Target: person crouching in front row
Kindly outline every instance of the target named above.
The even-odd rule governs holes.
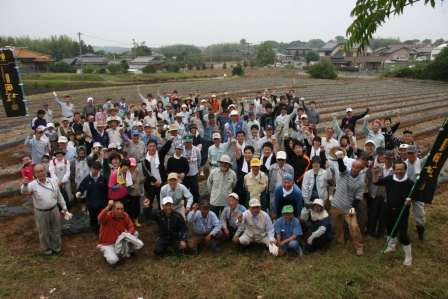
[[[243,232],[243,228],[239,229],[236,224],[237,216],[246,211],[245,206],[238,204],[239,198],[238,194],[234,193],[230,193],[228,197],[228,204],[223,210],[220,217],[220,222],[225,236],[225,240],[232,240],[236,245],[238,242],[238,238]]]
[[[329,214],[325,211],[324,206],[324,202],[322,199],[316,198],[313,202],[311,209],[307,209],[305,208],[302,210],[301,217],[304,221],[310,222],[313,231],[311,235],[308,239],[305,248],[306,251],[311,252],[319,251],[323,252],[324,246],[332,241],[334,237],[331,227],[330,219]]]
[[[276,234],[277,243],[279,248],[279,256],[283,256],[286,255],[289,249],[293,249],[298,255],[304,255],[300,247],[300,236],[302,236],[302,230],[300,222],[298,218],[294,217],[294,209],[292,205],[285,205],[282,209],[282,216],[276,221],[274,226],[274,230]]]

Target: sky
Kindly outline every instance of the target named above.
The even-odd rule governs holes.
[[[76,39],[78,31],[82,33],[82,39],[88,44],[95,46],[116,46],[131,47],[133,38],[138,44],[145,41],[147,46],[154,47],[176,44],[191,44],[202,46],[225,42],[238,42],[244,38],[250,43],[256,44],[268,40],[287,42],[298,40],[320,39],[328,41],[338,35],[344,35],[352,20],[349,14],[356,4],[356,0],[193,0],[75,0],[16,0],[14,1],[2,1],[2,15],[0,19],[0,35],[27,36],[39,38],[65,34]],[[435,9],[420,2],[405,8],[403,15],[391,18],[373,35],[376,37],[400,37],[402,41],[409,39],[448,39],[448,4],[437,0],[437,4]]]

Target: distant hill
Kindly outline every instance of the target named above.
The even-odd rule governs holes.
[[[118,47],[109,47],[93,46],[95,52],[96,51],[104,50],[106,53],[109,52],[117,54],[121,54],[124,52],[128,52],[132,51],[132,48]]]

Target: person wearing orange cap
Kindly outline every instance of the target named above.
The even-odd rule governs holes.
[[[260,200],[261,206],[261,210],[266,212],[268,205],[267,195],[268,185],[268,178],[265,173],[260,171],[261,165],[261,161],[257,158],[253,158],[250,163],[251,171],[244,176],[244,188],[247,194],[246,197],[246,208],[248,208],[249,199],[256,198]]]

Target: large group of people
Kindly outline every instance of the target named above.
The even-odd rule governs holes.
[[[322,128],[316,102],[297,98],[293,89],[281,95],[258,92],[254,99],[232,99],[227,91],[220,101],[215,93],[204,96],[197,92],[182,99],[176,91],[143,95],[137,90],[141,103],[140,108],[127,104],[125,97],[113,105],[110,97],[104,104],[95,106],[90,96],[82,109],[76,110],[68,95],[62,103],[54,92],[55,102],[61,107],[62,117],[59,123],[53,121],[53,113],[45,103],[31,123],[33,128],[24,143],[31,149],[31,157],[24,157],[22,193],[33,197],[35,219],[42,251],[45,256],[62,253],[61,247],[59,213],[68,219],[74,204],[88,211],[95,240],[108,263],[115,264],[121,256],[139,256],[133,251],[143,246],[137,231],[140,226],[139,218],[145,217],[147,225],[158,223],[158,236],[153,252],[157,255],[164,256],[170,246],[176,254],[188,250],[194,253],[206,242],[217,252],[221,252],[220,243],[230,241],[247,251],[256,243],[263,243],[273,255],[283,256],[288,253],[301,255],[305,252],[324,252],[334,238],[337,243],[344,244],[344,233],[347,229],[352,237],[356,255],[363,256],[363,237],[383,239],[386,234],[392,238],[386,252],[396,251],[397,236],[404,249],[406,267],[412,264],[411,244],[408,234],[408,218],[412,208],[420,240],[426,241],[424,203],[411,201],[408,194],[423,165],[418,146],[413,141],[413,132],[405,130],[402,137],[395,136],[400,124],[400,114],[396,111],[396,121],[375,119],[369,126],[369,109],[356,116],[352,108],[346,108],[346,115],[339,124],[336,114],[332,114],[332,125]],[[358,143],[355,128],[358,120],[363,122],[362,129],[366,136],[363,148]],[[199,177],[205,178],[210,198],[200,200]],[[392,229],[404,205],[405,211],[393,235]]]

